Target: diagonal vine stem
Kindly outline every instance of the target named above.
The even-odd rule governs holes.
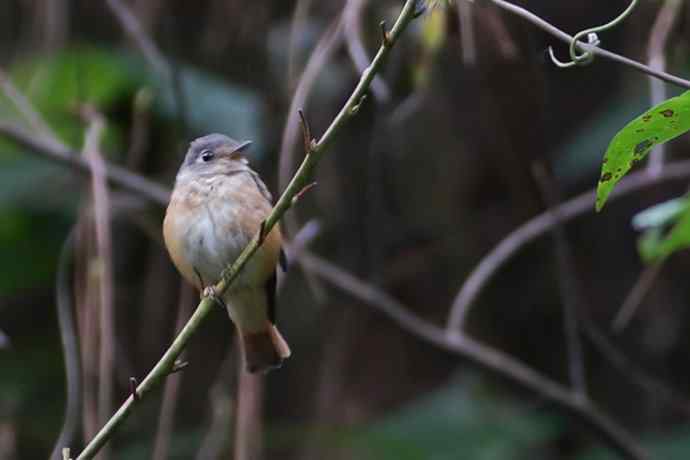
[[[416,0],[406,0],[404,5],[392,29],[387,33],[370,65],[364,70],[358,83],[348,100],[321,137],[310,144],[304,160],[257,234],[234,262],[221,273],[221,280],[215,285],[215,292],[220,296],[227,290],[243,268],[262,244],[264,238],[293,204],[293,200],[310,182],[316,166],[346,122],[356,114],[359,105],[369,88],[374,77],[378,73],[390,51],[407,26],[419,14],[416,10]],[[159,384],[171,373],[175,361],[214,306],[214,301],[207,297],[200,302],[190,319],[158,362],[136,389],[77,457],[77,460],[92,459],[111,437],[131,412],[135,404],[135,395],[138,401]]]

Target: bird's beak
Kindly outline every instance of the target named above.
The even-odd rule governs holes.
[[[249,140],[241,142],[235,149],[235,152],[241,152],[248,148],[252,143],[252,141],[247,141]]]

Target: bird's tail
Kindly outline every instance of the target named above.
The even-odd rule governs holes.
[[[287,343],[275,326],[267,320],[266,326],[262,331],[256,332],[243,332],[242,339],[246,368],[250,373],[265,372],[281,366],[283,360],[289,357],[291,353],[290,349]]]

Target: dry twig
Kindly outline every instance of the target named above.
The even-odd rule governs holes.
[[[683,3],[679,0],[667,0],[663,4],[658,14],[651,31],[648,48],[648,66],[656,71],[664,71],[666,66],[666,59],[665,54],[666,44],[671,31],[679,15],[679,10]],[[653,175],[658,174],[663,167],[665,152],[665,146],[662,144],[655,146],[649,156],[647,167],[648,172]],[[659,104],[667,98],[665,87],[663,82],[651,76],[649,78],[651,100],[651,104],[654,106]]]

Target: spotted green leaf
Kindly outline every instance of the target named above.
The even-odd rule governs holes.
[[[618,132],[611,142],[605,154],[597,190],[596,205],[597,211],[601,210],[614,187],[633,165],[643,159],[655,145],[664,143],[690,130],[690,90],[676,97],[669,99],[654,107],[635,119]]]

